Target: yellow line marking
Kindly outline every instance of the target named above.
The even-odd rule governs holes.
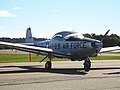
[[[34,73],[18,73],[6,74],[0,74],[0,76],[18,76],[23,75],[27,75],[40,74],[48,74],[50,72],[34,72],[36,73],[32,72]]]

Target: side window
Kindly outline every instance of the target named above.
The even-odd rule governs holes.
[[[55,40],[62,41],[63,40],[62,36],[54,36],[53,39]]]

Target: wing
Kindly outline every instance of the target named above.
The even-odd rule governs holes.
[[[55,56],[71,56],[67,53],[65,53],[57,51],[51,49],[39,47],[34,46],[30,46],[21,44],[12,43],[6,42],[1,42],[0,40],[0,45],[12,47],[18,50],[25,51],[25,52],[29,52],[37,54],[43,54],[48,55],[46,54],[51,54]]]
[[[110,47],[102,48],[100,51],[100,53],[111,51],[120,50],[120,47],[118,46],[114,46],[116,47]]]

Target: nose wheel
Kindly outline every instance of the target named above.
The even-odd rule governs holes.
[[[51,69],[52,65],[51,61],[47,61],[45,64],[45,69]]]
[[[89,71],[90,71],[91,66],[91,62],[89,58],[86,58],[84,64],[84,70],[88,72]]]

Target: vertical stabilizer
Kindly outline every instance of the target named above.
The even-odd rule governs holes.
[[[28,29],[27,27],[26,36],[25,43],[33,43],[34,42],[31,31],[31,30],[30,26]]]

